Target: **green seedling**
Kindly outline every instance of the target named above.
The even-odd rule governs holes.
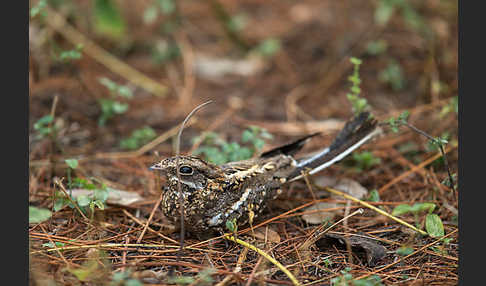
[[[137,149],[149,142],[156,137],[156,133],[151,127],[147,126],[136,130],[132,132],[131,136],[120,141],[120,148],[124,149],[133,150]]]

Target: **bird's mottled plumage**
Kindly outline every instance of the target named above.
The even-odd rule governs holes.
[[[186,229],[192,233],[201,234],[205,233],[212,229],[224,229],[226,221],[236,219],[239,226],[245,224],[259,214],[269,200],[276,198],[282,191],[281,186],[289,181],[299,178],[302,170],[306,169],[317,170],[323,166],[327,167],[326,163],[332,164],[335,159],[340,159],[361,145],[376,133],[376,121],[369,118],[369,113],[362,113],[347,123],[331,145],[331,146],[313,155],[299,159],[293,157],[309,139],[317,134],[310,135],[286,145],[265,152],[258,158],[229,163],[218,166],[192,156],[179,156],[179,173],[184,205],[184,220]],[[177,157],[173,157],[162,160],[150,168],[160,170],[167,178],[167,184],[165,188],[161,207],[165,216],[177,223],[180,217],[180,193],[177,186]]]

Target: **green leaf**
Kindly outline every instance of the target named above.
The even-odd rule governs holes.
[[[119,101],[114,101],[112,105],[112,109],[114,113],[121,114],[127,111],[129,106],[127,105],[129,104],[118,102]]]
[[[430,214],[435,209],[436,205],[432,203],[415,203],[410,209],[411,212],[414,213],[418,213],[424,211],[428,211]]]
[[[256,138],[253,142],[253,144],[256,150],[261,150],[263,147],[265,143],[265,141],[259,138]]]
[[[264,56],[270,57],[274,55],[279,51],[281,47],[280,40],[275,38],[269,38],[260,43],[256,49],[258,52]]]
[[[151,6],[146,9],[145,10],[143,14],[143,19],[144,23],[149,24],[153,23],[156,19],[158,15],[158,10],[156,6]]]
[[[247,23],[247,16],[244,14],[238,14],[233,16],[232,16],[227,24],[229,29],[237,32],[243,30]]]
[[[227,220],[226,223],[226,227],[229,231],[234,232],[238,231],[237,230],[237,228],[236,219],[232,219],[234,220]]]
[[[358,58],[352,57],[351,56],[350,61],[353,65],[358,66],[362,64],[362,60]]]
[[[33,206],[29,206],[29,224],[32,223],[40,223],[47,220],[51,217],[52,214],[50,210],[43,208],[38,208]]]
[[[119,95],[125,98],[131,98],[133,97],[133,93],[131,89],[130,88],[126,86],[123,86],[119,85],[117,91],[118,95]]]
[[[100,34],[111,37],[117,39],[124,35],[125,31],[125,23],[114,1],[110,0],[95,0],[94,11],[95,24],[94,26],[96,31]]]
[[[395,8],[393,4],[389,3],[389,1],[379,1],[379,5],[378,6],[375,10],[374,18],[376,23],[381,24],[379,25],[384,25],[388,22],[392,15],[395,10]]]
[[[95,200],[99,200],[103,202],[105,202],[107,200],[109,193],[107,189],[95,189],[94,192],[94,198]]]
[[[159,5],[161,10],[164,14],[170,14],[174,12],[176,8],[174,1],[175,0],[158,0]]]
[[[396,250],[396,253],[401,256],[405,256],[409,255],[414,252],[414,249],[410,247],[401,247]]]
[[[80,207],[84,207],[89,205],[91,201],[91,197],[90,199],[87,195],[82,195],[76,198],[77,203]]]
[[[76,169],[78,166],[78,160],[74,159],[66,159],[65,162],[71,169]]]
[[[247,129],[248,130],[244,130],[242,134],[241,141],[244,143],[252,141],[255,137],[254,133]]]
[[[56,212],[60,210],[65,206],[67,205],[68,201],[63,198],[58,198],[54,201],[53,210]]]
[[[425,228],[428,234],[432,237],[438,237],[443,236],[445,235],[444,230],[443,224],[440,218],[437,214],[427,214],[425,224]]]
[[[65,243],[61,242],[55,242],[55,244],[51,243],[53,242],[50,242],[42,244],[43,247],[50,248],[59,247],[57,248],[64,247],[65,245]]]
[[[386,50],[388,45],[386,41],[381,39],[380,40],[372,41],[367,44],[366,50],[368,54],[374,55],[378,55],[384,53]]]
[[[371,191],[368,197],[368,201],[374,202],[378,202],[380,201],[380,197],[378,191],[375,189]]]
[[[98,207],[100,210],[104,210],[105,208],[104,202],[99,200],[95,200],[94,202],[94,206]]]
[[[402,204],[397,206],[393,209],[392,214],[393,216],[397,216],[409,213],[410,211],[411,213],[411,206],[406,204]]]
[[[30,11],[30,17],[34,17],[41,13],[45,13],[45,8],[47,5],[47,0],[39,0],[36,5],[31,8]]]
[[[37,120],[37,121],[34,125],[34,129],[37,130],[38,130],[45,127],[46,126],[54,120],[54,117],[50,115],[46,115]]]

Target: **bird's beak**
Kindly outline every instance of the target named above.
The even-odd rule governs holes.
[[[160,162],[158,163],[157,163],[153,165],[150,167],[149,166],[149,170],[163,170],[163,168],[161,162]]]

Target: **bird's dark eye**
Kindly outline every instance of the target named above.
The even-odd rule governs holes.
[[[189,166],[181,166],[179,170],[180,173],[183,174],[189,175],[193,173],[193,169]]]

